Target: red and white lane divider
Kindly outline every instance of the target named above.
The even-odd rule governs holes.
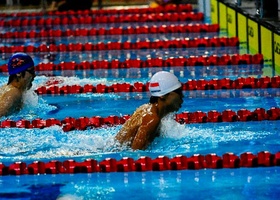
[[[247,78],[240,77],[235,80],[232,80],[228,78],[207,80],[203,79],[197,80],[190,80],[182,84],[182,88],[184,91],[207,90],[235,89],[243,89],[248,88],[253,89],[260,88],[258,89],[276,88],[280,88],[280,76],[269,77],[264,77],[259,78],[249,77],[245,77]],[[115,83],[111,85],[99,84],[95,86],[91,84],[86,84],[83,86],[75,84],[76,85],[69,85],[57,86],[56,84],[52,85],[38,87],[35,91],[38,95],[43,95],[47,94],[58,95],[88,93],[103,93],[140,92],[148,92],[149,88],[148,87],[149,83],[136,82],[132,84],[128,83]]]
[[[78,118],[68,117],[62,120],[52,118],[44,120],[45,119],[35,119],[31,121],[23,119],[21,120],[15,121],[8,119],[0,122],[0,128],[27,128],[25,129],[37,128],[41,129],[53,126],[61,126],[64,132],[75,130],[84,130],[88,129],[114,126],[122,124],[129,119],[130,115],[125,115],[121,117],[112,115],[113,116],[103,117],[98,116],[88,117],[82,117]],[[183,124],[200,123],[208,123],[231,122],[245,122],[252,121],[275,120],[280,120],[280,108],[274,107],[267,110],[263,108],[256,108],[253,112],[246,109],[241,109],[236,112],[230,109],[225,110],[221,112],[214,110],[207,112],[198,111],[192,112],[186,112],[180,113],[175,115],[175,120],[179,123]]]
[[[164,156],[159,156],[153,159],[152,157],[143,156],[136,160],[132,158],[126,157],[119,160],[112,158],[108,158],[99,162],[93,159],[87,159],[81,162],[77,162],[74,160],[66,160],[62,162],[61,161],[53,160],[48,162],[36,161],[30,164],[26,164],[25,162],[16,162],[7,166],[0,162],[0,175],[24,175],[28,174],[32,175],[37,174],[60,174],[79,173],[126,172],[139,171],[137,172],[154,171],[179,170],[189,170],[212,169],[232,168],[233,169],[247,167],[245,168],[256,167],[267,167],[280,166],[280,151],[274,154],[267,151],[262,151],[256,154],[249,152],[242,153],[239,157],[232,153],[226,153],[221,156],[219,156],[213,153],[205,155],[195,154],[189,157],[182,155],[178,155],[171,158]]]
[[[244,65],[248,66],[253,65],[264,65],[264,59],[262,54],[253,54],[255,55],[247,54],[236,54],[228,55],[230,54],[225,54],[220,56],[216,55],[206,56],[200,56],[180,57],[176,58],[174,57],[170,57],[165,59],[161,58],[148,58],[147,60],[133,59],[127,59],[123,62],[116,59],[111,61],[105,60],[95,60],[91,62],[88,61],[84,61],[80,63],[74,61],[68,62],[61,62],[55,65],[53,62],[43,63],[39,63],[36,67],[36,71],[53,71],[76,70],[83,70],[106,69],[115,69],[144,68],[165,67],[169,67],[204,66],[231,66]],[[8,72],[7,64],[3,64],[5,65],[0,66],[0,72]]]
[[[205,48],[228,47],[239,47],[239,37],[216,37],[210,38],[204,37],[206,38],[197,38],[191,39],[187,38],[181,39],[180,38],[169,40],[161,40],[151,41],[147,39],[142,41],[130,42],[131,41],[119,42],[121,41],[113,42],[100,42],[96,44],[90,42],[84,43],[86,44],[80,43],[73,43],[65,44],[61,43],[57,45],[55,44],[45,45],[47,44],[42,44],[37,47],[33,45],[23,46],[25,45],[15,46],[9,46],[5,45],[0,47],[0,53],[4,53],[25,52],[30,53],[41,52],[71,52],[76,51],[80,52],[87,51],[96,51],[119,50],[128,50],[133,49],[137,50],[150,49],[190,48]]]
[[[100,24],[118,23],[141,22],[139,23],[150,22],[203,22],[204,18],[204,13],[200,12],[183,12],[179,13],[175,12],[171,12],[167,13],[149,13],[140,15],[140,14],[114,15],[109,15],[91,16],[93,15],[79,16],[75,17],[75,16],[70,17],[66,16],[57,16],[45,18],[44,17],[38,18],[34,18],[30,19],[26,17],[14,19],[10,19],[8,18],[4,20],[0,20],[0,26],[8,27],[33,26],[31,27],[38,26],[55,26],[62,25],[60,26],[83,24],[95,24],[102,23]]]
[[[0,38],[4,39],[19,38],[52,38],[67,37],[71,36],[78,37],[94,36],[113,35],[125,35],[140,34],[175,33],[212,33],[216,33],[220,31],[219,24],[182,24],[176,25],[165,25],[141,26],[131,27],[131,26],[123,28],[124,27],[111,27],[107,29],[105,28],[88,28],[90,29],[83,28],[69,29],[65,30],[57,29],[53,29],[47,30],[43,29],[39,31],[34,30],[26,31],[9,31],[4,33],[0,33]]]
[[[250,67],[250,65],[264,65],[264,59],[262,54],[253,54],[255,55],[247,54],[236,54],[228,55],[230,54],[225,54],[220,56],[216,55],[206,56],[200,56],[180,57],[176,58],[174,57],[170,57],[165,59],[161,58],[148,58],[147,60],[133,59],[127,59],[123,62],[116,59],[111,61],[105,60],[95,60],[91,62],[85,61],[79,63],[74,61],[68,62],[61,62],[55,65],[53,62],[43,63],[39,63],[36,67],[36,71],[53,71],[76,70],[83,70],[106,69],[118,69],[141,68],[168,67],[204,66],[231,66],[244,65]],[[8,72],[7,64],[3,64],[5,65],[0,66],[0,72]]]

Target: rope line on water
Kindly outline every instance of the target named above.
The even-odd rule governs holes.
[[[180,38],[169,40],[159,40],[153,41],[147,40],[132,42],[128,41],[122,42],[106,42],[108,43],[100,42],[96,44],[89,42],[84,44],[80,43],[73,43],[65,44],[61,43],[57,45],[53,44],[48,45],[46,44],[42,44],[37,47],[32,45],[24,46],[26,45],[14,46],[15,45],[9,46],[5,45],[0,47],[0,53],[29,52],[27,53],[36,52],[72,52],[76,51],[80,52],[87,51],[94,51],[117,50],[121,50],[136,49],[140,50],[151,49],[168,49],[191,48],[205,48],[212,47],[210,48],[223,47],[234,47],[238,48],[239,44],[239,40],[238,37],[216,37],[210,38],[207,37],[203,38],[196,38],[192,39],[186,38],[182,39]]]
[[[75,37],[97,36],[112,35],[125,35],[140,34],[177,33],[204,33],[219,32],[219,24],[180,24],[178,25],[162,25],[142,26],[130,27],[132,26],[126,27],[111,27],[107,29],[105,28],[92,28],[88,29],[84,28],[79,28],[63,30],[59,29],[49,29],[47,30],[43,29],[39,31],[34,30],[26,31],[8,31],[0,34],[0,38],[4,39],[21,38],[54,38],[74,36]]]
[[[127,59],[123,62],[116,59],[111,61],[105,60],[95,60],[91,62],[85,61],[79,63],[74,61],[68,62],[61,62],[55,65],[53,62],[43,63],[39,63],[36,67],[36,71],[51,71],[76,70],[102,69],[106,69],[143,68],[166,67],[175,67],[198,66],[218,66],[241,65],[263,65],[264,59],[262,54],[230,54],[224,54],[220,56],[214,54],[209,56],[198,56],[182,57],[184,56],[176,57],[171,57],[164,59],[160,57],[158,58],[147,58],[147,60],[133,59]],[[3,64],[5,65],[0,66],[0,72],[8,72],[8,68],[7,64]]]
[[[139,15],[141,14],[131,14],[115,16],[115,15],[108,16],[104,15],[96,16],[89,15],[76,17],[58,16],[50,18],[43,18],[45,17],[38,18],[34,18],[30,19],[25,17],[16,19],[9,19],[0,20],[0,27],[10,27],[43,26],[41,27],[48,26],[63,26],[70,25],[93,24],[99,24],[122,23],[130,23],[135,22],[139,23],[152,22],[203,22],[204,18],[204,14],[200,12],[182,12],[180,13],[174,12],[172,13],[150,13]]]
[[[21,120],[15,121],[8,119],[0,122],[0,128],[27,128],[25,129],[37,128],[41,129],[53,126],[61,126],[64,132],[75,130],[83,130],[95,128],[109,127],[123,124],[127,120],[130,118],[130,115],[117,116],[111,115],[112,116],[104,117],[97,116],[89,117],[82,117],[78,118],[68,117],[62,120],[59,120],[54,118],[46,119],[47,120],[38,118],[31,121],[23,119]],[[276,107],[273,107],[267,110],[263,108],[257,108],[253,111],[246,109],[241,109],[236,112],[230,109],[227,109],[221,112],[216,110],[212,110],[208,112],[197,111],[193,112],[185,112],[179,113],[175,115],[175,119],[178,123],[182,124],[201,123],[208,123],[231,122],[244,122],[253,121],[276,120],[280,120],[280,108]]]
[[[94,159],[87,159],[81,162],[77,162],[73,159],[62,161],[52,160],[48,162],[36,161],[30,164],[23,162],[16,162],[7,166],[0,162],[0,175],[23,175],[30,174],[28,175],[41,174],[57,174],[88,173],[131,172],[135,171],[139,172],[154,171],[179,170],[190,170],[213,169],[218,169],[229,168],[233,169],[238,168],[267,167],[280,166],[280,151],[274,154],[267,151],[261,151],[256,154],[249,152],[243,153],[239,156],[232,153],[226,153],[221,156],[216,155],[215,153],[207,154],[208,155],[195,154],[189,157],[182,155],[177,155],[171,158],[164,156],[159,156],[153,159],[153,158],[146,156],[142,156],[136,160],[129,157],[124,157],[119,160],[112,158],[107,158],[99,162]]]
[[[197,80],[190,80],[182,84],[182,88],[184,91],[207,90],[218,90],[241,89],[255,89],[280,88],[280,76],[269,77],[267,76],[259,78],[249,77],[239,77],[234,80],[228,78],[207,80],[203,79]],[[83,86],[75,84],[76,85],[71,85],[57,86],[55,80],[49,84],[52,85],[39,87],[34,91],[39,95],[51,94],[54,95],[79,94],[84,93],[105,93],[138,92],[149,92],[149,82],[145,83],[140,82],[136,82],[132,84],[128,83],[115,83],[111,85],[99,84],[95,86],[91,84],[86,84]]]

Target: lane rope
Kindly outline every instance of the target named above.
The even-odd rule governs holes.
[[[69,62],[61,62],[55,65],[53,62],[43,63],[39,63],[36,67],[36,71],[52,71],[75,70],[103,69],[107,69],[142,68],[165,67],[175,67],[198,66],[219,66],[242,65],[264,65],[264,59],[262,54],[228,54],[224,54],[220,56],[214,54],[209,56],[198,56],[182,57],[184,56],[176,57],[171,57],[164,59],[160,57],[158,58],[147,58],[147,60],[133,59],[127,59],[124,61],[119,61],[117,58],[111,61],[105,60],[95,60],[91,62],[88,61],[78,62],[73,61]],[[8,72],[7,64],[3,64],[5,65],[0,66],[0,72]]]
[[[16,19],[12,19],[6,18],[0,20],[0,27],[22,27],[33,26],[31,27],[38,26],[56,26],[61,25],[65,26],[70,25],[93,24],[101,24],[124,23],[128,23],[137,22],[137,23],[154,22],[203,22],[204,18],[204,14],[201,12],[182,12],[180,13],[174,12],[172,13],[149,13],[140,15],[140,14],[114,15],[108,16],[104,15],[96,16],[89,15],[76,17],[74,16],[72,17],[58,16],[50,18],[43,18],[45,17],[29,19],[25,17]]]
[[[85,130],[89,129],[98,128],[110,127],[123,124],[130,118],[130,115],[117,116],[111,115],[112,116],[104,117],[97,116],[89,117],[78,117],[80,118],[67,117],[63,120],[59,120],[54,118],[44,119],[38,118],[30,121],[30,120],[23,119],[16,121],[8,119],[0,122],[0,128],[23,128],[28,129],[37,128],[41,129],[53,126],[61,126],[64,132],[68,132],[74,130]],[[261,121],[268,120],[280,120],[280,108],[276,107],[272,107],[266,111],[264,108],[257,108],[253,111],[244,108],[237,111],[229,109],[220,112],[216,110],[212,110],[207,112],[198,111],[192,112],[184,112],[175,114],[175,119],[178,123],[182,124],[203,123],[237,122]]]
[[[190,48],[205,48],[212,47],[210,48],[223,47],[239,47],[239,41],[238,37],[227,37],[216,37],[210,38],[206,37],[202,38],[195,38],[191,39],[187,38],[182,39],[180,38],[168,40],[159,40],[151,41],[147,39],[142,41],[130,42],[132,41],[118,42],[100,42],[96,44],[90,42],[84,43],[73,43],[65,44],[61,43],[57,45],[55,44],[42,44],[37,47],[33,45],[29,45],[27,46],[23,45],[17,46],[14,45],[10,46],[5,45],[0,47],[0,53],[26,52],[72,52],[76,51],[80,52],[87,51],[95,51],[114,50],[143,49],[141,50],[150,49],[167,49]]]
[[[155,171],[178,170],[190,170],[213,169],[222,169],[229,168],[233,169],[240,168],[267,167],[280,166],[280,152],[275,153],[271,153],[268,151],[261,151],[256,154],[249,152],[244,152],[239,156],[232,153],[226,153],[221,156],[214,153],[205,155],[197,154],[188,157],[184,155],[177,155],[170,158],[166,156],[159,156],[153,159],[153,158],[146,156],[142,156],[136,160],[129,157],[124,157],[119,160],[112,158],[107,158],[99,162],[94,159],[87,159],[81,162],[77,162],[72,159],[63,161],[53,160],[46,162],[38,161],[28,164],[24,162],[16,162],[7,166],[0,162],[0,175],[18,175],[51,174],[61,174],[84,173],[99,173],[122,172],[131,172],[135,171],[138,172]]]
[[[127,35],[140,34],[177,33],[209,33],[214,32],[218,33],[220,30],[219,24],[181,24],[177,25],[171,24],[173,25],[163,25],[141,26],[131,27],[133,26],[123,27],[97,28],[79,28],[63,30],[61,29],[53,29],[47,30],[43,29],[39,31],[34,30],[26,31],[8,31],[0,34],[0,38],[4,39],[21,38],[54,38],[74,36],[75,37],[97,36],[112,35]]]
[[[257,89],[280,88],[280,76],[276,76],[270,77],[267,76],[258,78],[252,77],[239,77],[234,80],[228,78],[204,80],[206,79],[194,80],[189,80],[182,84],[183,91],[209,90],[228,90],[251,89]],[[111,85],[106,85],[101,83],[96,85],[88,84],[83,85],[83,86],[75,84],[73,85],[66,85],[60,86],[56,85],[56,81],[54,80],[49,83],[49,86],[43,86],[39,87],[34,91],[39,95],[44,95],[48,94],[57,95],[76,94],[89,93],[119,93],[126,92],[124,93],[133,92],[148,92],[149,90],[148,86],[150,82],[144,83],[140,82],[130,83],[115,83]]]

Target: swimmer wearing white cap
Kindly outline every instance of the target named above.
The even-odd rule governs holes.
[[[162,118],[168,114],[179,110],[183,102],[182,85],[178,79],[175,75],[169,72],[164,71],[160,71],[153,75],[151,79],[149,84],[149,88],[151,95],[150,102],[139,107],[133,114],[125,123],[119,132],[116,136],[116,138],[120,143],[122,145],[126,145],[130,147],[135,150],[138,149],[142,150],[147,148],[150,143],[159,135],[158,129]]]
[[[10,58],[8,62],[8,66],[9,78],[7,85],[0,87],[0,117],[9,115],[20,110],[22,106],[23,102],[23,94],[32,87],[32,83],[35,77],[35,72],[33,59],[28,55],[24,53],[14,53]]]

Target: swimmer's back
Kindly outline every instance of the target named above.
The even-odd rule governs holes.
[[[157,115],[157,113],[154,109],[152,104],[145,104],[141,106],[140,106],[126,122],[121,129],[117,135],[116,138],[121,144],[125,144],[129,146],[133,146],[133,143],[139,143],[139,141],[134,141],[136,137],[137,138],[145,138],[142,135],[143,129],[149,129],[150,131],[145,130],[144,132],[150,133],[156,131],[154,130],[158,125],[160,120],[159,119]],[[144,143],[148,143],[150,142],[150,138],[154,138],[154,135],[152,135],[148,137],[145,136],[148,140],[144,142],[145,141],[140,141]]]

